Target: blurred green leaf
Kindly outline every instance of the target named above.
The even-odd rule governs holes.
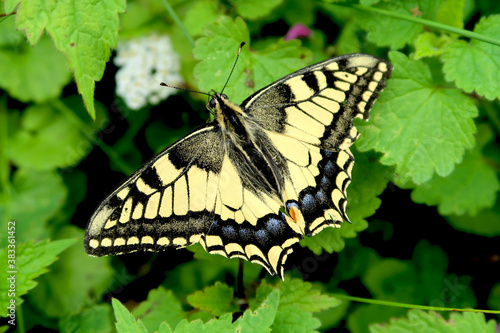
[[[1,265],[2,271],[6,274],[0,281],[0,305],[3,311],[0,315],[3,317],[7,314],[6,308],[11,304],[11,299],[15,300],[15,307],[19,307],[23,301],[21,297],[37,286],[39,280],[35,281],[34,280],[49,271],[48,267],[58,259],[57,256],[76,241],[73,239],[69,239],[54,241],[45,240],[35,244],[31,241],[20,243],[16,242],[15,235],[12,242],[8,242],[13,246],[0,249],[0,254],[3,259]],[[11,288],[12,284],[16,286]]]
[[[31,47],[26,43],[26,39],[15,30],[14,17],[7,19],[0,24],[0,64],[0,87],[6,90],[13,97],[23,102],[27,102],[34,101],[40,103],[58,97],[62,92],[63,87],[68,84],[71,78],[71,73],[68,69],[65,56],[58,52],[48,36],[43,36],[35,47]]]
[[[247,19],[252,20],[259,18],[268,14],[275,8],[280,4],[281,4],[283,0],[232,0],[235,9],[240,16]]]
[[[500,236],[500,198],[497,198],[496,202],[492,209],[486,209],[479,212],[474,216],[466,214],[460,216],[450,215],[446,217],[447,221],[456,229],[464,232],[491,237]]]
[[[374,149],[384,154],[380,161],[385,165],[396,165],[399,182],[403,184],[410,180],[417,184],[425,183],[436,173],[441,176],[447,176],[453,171],[455,164],[462,160],[465,148],[471,148],[474,143],[475,126],[472,118],[477,115],[477,110],[471,98],[464,95],[457,89],[443,89],[434,85],[429,68],[424,62],[411,60],[401,53],[397,52],[390,52],[390,58],[395,68],[393,75],[387,85],[387,89],[383,92],[371,111],[372,116],[368,124],[360,124],[360,130],[363,134],[357,141],[358,150],[364,151]]]
[[[67,197],[67,190],[62,181],[61,177],[54,171],[38,171],[21,168],[14,173],[11,185],[13,189],[8,202],[3,203],[7,208],[8,215],[7,219],[11,221],[16,221],[16,237],[18,241],[23,242],[29,240],[38,240],[44,237],[48,237],[47,221],[62,208]],[[2,230],[7,230],[3,226],[8,221],[1,221]],[[6,240],[3,237],[0,242],[3,246]]]
[[[408,319],[404,318],[392,319],[389,324],[378,324],[370,326],[370,333],[409,333],[413,332],[418,333],[423,332],[441,332],[446,333],[450,332],[463,333],[477,332],[486,333],[494,333],[496,328],[495,321],[493,320],[486,321],[484,314],[467,312],[461,313],[452,313],[449,320],[445,320],[440,314],[432,312],[426,312],[419,310],[410,310],[408,313]]]
[[[82,132],[84,126],[73,121],[57,111],[51,104],[36,104],[25,109],[21,118],[20,126],[8,142],[7,155],[16,165],[38,170],[50,170],[55,168],[72,166],[87,154],[91,147],[89,140]]]
[[[62,333],[84,333],[88,332],[99,333],[110,333],[115,332],[114,325],[114,318],[112,308],[110,304],[97,304],[84,310],[78,314],[66,317],[59,322],[59,328]]]
[[[446,51],[444,46],[452,41],[449,37],[445,36],[441,36],[439,37],[435,34],[431,32],[423,31],[417,38],[415,42],[415,46],[416,50],[415,55],[415,60],[417,60],[426,57],[439,56],[441,55]]]
[[[40,278],[38,287],[29,294],[29,299],[38,309],[49,317],[61,318],[78,313],[102,297],[102,294],[107,290],[110,285],[113,275],[118,273],[112,270],[109,257],[101,258],[89,257],[83,250],[83,239],[84,231],[72,225],[64,227],[56,232],[56,236],[60,238],[65,238],[69,237],[79,239],[74,245],[61,255],[60,260],[52,267],[51,271]]]
[[[500,82],[500,47],[473,39],[468,43],[462,40],[458,40],[447,47],[446,52],[443,57],[444,65],[443,69],[447,80],[454,81],[457,86],[466,92],[470,93],[474,91],[478,94],[492,100],[496,98],[500,98],[500,91],[497,84],[492,84],[492,82]],[[488,17],[482,17],[475,27],[474,32],[493,38],[500,39],[500,15],[492,15]]]
[[[205,26],[215,21],[219,15],[218,9],[219,3],[218,1],[210,0],[194,1],[187,11],[183,21],[186,28],[192,36],[201,35]]]
[[[111,54],[111,48],[116,46],[119,26],[117,13],[125,11],[125,0],[114,0],[102,2],[83,2],[61,1],[54,3],[43,3],[23,1],[17,9],[16,22],[17,28],[24,30],[31,45],[35,45],[38,41],[44,30],[51,36],[57,48],[67,56],[71,68],[74,72],[79,91],[92,118],[95,118],[94,100],[93,102],[95,82],[101,79],[107,62]],[[5,0],[5,6],[7,13],[15,9],[20,0]]]

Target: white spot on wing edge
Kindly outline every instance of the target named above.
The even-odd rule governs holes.
[[[99,247],[99,241],[95,239],[91,239],[89,242],[89,245],[90,247],[95,249],[95,248]]]

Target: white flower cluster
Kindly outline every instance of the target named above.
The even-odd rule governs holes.
[[[149,103],[155,105],[166,98],[170,95],[176,92],[177,90],[159,85],[163,82],[173,85],[181,85],[183,80],[179,73],[180,69],[180,63],[178,54],[173,50],[169,36],[154,33],[150,36],[132,39],[124,42],[119,42],[117,48],[117,55],[114,59],[114,63],[121,68],[117,71],[116,78],[117,85],[116,94],[123,98],[127,106],[131,109],[137,110]]]

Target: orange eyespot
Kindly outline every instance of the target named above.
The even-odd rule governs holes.
[[[300,210],[295,206],[291,206],[289,212],[290,217],[296,222],[298,223],[301,216]]]

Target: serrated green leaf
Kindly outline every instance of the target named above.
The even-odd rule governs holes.
[[[158,332],[159,333],[173,333],[173,332],[170,326],[165,322],[163,322],[160,326]]]
[[[305,333],[314,332],[321,326],[321,322],[317,318],[313,317],[312,313],[300,307],[300,306],[292,304],[284,308],[280,308],[276,316],[276,318],[272,326],[272,332],[286,333],[290,332]]]
[[[500,47],[473,39],[468,43],[462,40],[458,40],[447,47],[446,52],[443,57],[444,65],[443,69],[447,80],[452,81],[460,88],[469,93],[474,91],[478,94],[492,100],[496,98],[500,98],[500,87],[498,82],[500,82]],[[500,40],[500,15],[492,15],[488,17],[483,17],[475,27],[474,32]]]
[[[87,154],[91,146],[89,140],[82,132],[83,124],[76,123],[67,117],[58,112],[52,104],[36,104],[25,109],[22,116],[20,127],[8,141],[7,155],[16,165],[37,170],[48,170],[72,166]]]
[[[8,202],[2,203],[7,209],[9,215],[6,220],[0,222],[3,230],[7,229],[7,219],[11,221],[16,221],[16,237],[18,241],[37,240],[49,236],[46,226],[47,221],[57,212],[62,208],[67,196],[67,190],[64,185],[60,176],[54,171],[38,171],[21,168],[14,173],[11,185],[13,189]],[[6,239],[2,237],[0,243],[4,247]]]
[[[146,333],[148,332],[142,323],[140,319],[136,321],[134,317],[120,301],[114,298],[113,298],[111,302],[112,304],[116,320],[116,328],[119,333]]]
[[[237,12],[241,17],[246,18],[252,20],[262,17],[269,14],[275,8],[282,3],[283,0],[234,0],[232,1]]]
[[[382,163],[388,165],[396,165],[396,172],[401,184],[411,180],[418,185],[427,181],[436,173],[441,176],[446,176],[452,172],[455,164],[461,162],[465,148],[473,147],[475,127],[472,118],[477,115],[477,109],[472,100],[457,89],[443,89],[434,85],[429,68],[421,61],[412,61],[400,52],[390,52],[390,58],[395,68],[392,78],[388,81],[387,88],[381,95],[371,112],[372,116],[368,123],[359,125],[362,134],[356,144],[359,150],[364,151],[374,149],[383,153]]]
[[[109,257],[103,258],[89,257],[82,249],[84,231],[74,226],[69,225],[57,230],[55,235],[60,238],[76,238],[77,242],[61,255],[59,261],[52,266],[50,272],[39,278],[39,286],[29,293],[28,300],[37,308],[40,313],[44,313],[47,317],[58,318],[64,318],[79,312],[90,304],[94,303],[96,299],[100,299],[102,295],[109,287],[113,277],[123,280],[129,276],[120,272],[114,272],[111,266]]]
[[[3,37],[0,40],[0,80],[0,87],[6,90],[12,97],[24,102],[28,102],[33,101],[39,103],[58,97],[62,92],[63,87],[68,83],[71,78],[71,73],[68,69],[64,55],[58,52],[48,36],[43,36],[37,45],[32,47],[27,44],[25,37],[15,30],[14,17],[7,19],[0,24],[0,33]]]
[[[251,49],[249,31],[243,20],[238,18],[233,20],[223,15],[215,23],[208,25],[205,29],[205,37],[198,39],[193,52],[196,59],[203,60],[195,66],[194,73],[199,82],[199,88],[205,91],[214,90],[220,92],[226,81],[236,56],[237,48],[243,40],[248,43],[243,49],[229,82],[224,91],[234,103],[240,103],[252,93],[285,75],[304,66],[310,57],[310,52],[306,49],[300,47],[300,41],[296,40],[286,41],[280,40],[261,51],[248,52]],[[274,69],[269,72],[269,68]]]
[[[233,302],[233,289],[225,284],[216,281],[215,285],[207,287],[202,291],[197,291],[193,294],[189,295],[187,298],[188,303],[195,308],[211,313],[215,316],[220,316],[225,313],[237,311],[237,306]]]
[[[116,47],[119,26],[118,19],[118,13],[123,12],[126,6],[124,0],[101,1],[87,2],[65,0],[56,2],[22,1],[17,10],[16,21],[18,29],[25,30],[29,42],[33,45],[37,43],[44,30],[51,36],[59,50],[67,55],[71,68],[74,72],[79,91],[92,118],[95,117],[94,101],[93,101],[95,82],[101,79],[104,71],[105,65],[111,54],[111,48]],[[5,0],[5,7],[13,10],[20,0]]]
[[[441,315],[433,312],[426,312],[419,310],[410,310],[408,313],[408,318],[401,318],[391,319],[390,324],[380,324],[370,325],[370,333],[396,333],[413,332],[417,333],[424,332],[441,332],[446,333],[450,332],[463,333],[477,332],[486,333],[495,333],[495,320],[486,321],[484,314],[467,312],[461,313],[452,313],[449,320],[445,320]]]
[[[280,301],[279,308],[295,305],[299,306],[303,310],[309,312],[319,312],[339,305],[341,301],[326,294],[322,294],[320,291],[313,289],[312,284],[298,279],[291,279],[287,281],[279,281],[277,285],[280,291]]]
[[[451,174],[444,178],[436,175],[429,181],[417,187],[412,193],[412,200],[418,203],[424,203],[428,205],[437,205],[441,215],[448,215],[452,214],[459,215],[466,213],[471,216],[475,216],[481,209],[492,207],[495,202],[497,193],[500,188],[500,186],[495,169],[484,158],[481,152],[485,144],[492,140],[493,136],[492,130],[488,126],[484,125],[478,128],[477,139],[478,143],[475,148],[467,151],[461,164],[459,164]]]
[[[250,300],[249,304],[251,309],[255,309],[260,304],[274,291],[280,290],[280,299],[278,309],[275,320],[271,327],[273,332],[288,332],[292,331],[299,332],[312,332],[322,324],[317,318],[313,317],[313,313],[321,311],[338,306],[341,302],[337,299],[325,294],[321,294],[318,290],[315,290],[311,284],[298,279],[287,279],[284,281],[278,281],[275,287],[265,283],[261,283],[257,290],[255,299]]]
[[[114,332],[114,318],[112,308],[110,304],[97,304],[76,315],[70,316],[59,321],[59,328],[62,333],[84,333],[88,332],[99,333],[110,333]]]
[[[132,313],[134,317],[140,319],[145,327],[151,332],[159,327],[162,322],[167,322],[170,327],[175,327],[182,319],[186,318],[186,313],[182,310],[182,306],[178,299],[173,294],[171,290],[166,290],[162,285],[156,289],[154,289],[149,292],[147,300],[143,302],[137,307],[133,309]]]
[[[190,322],[186,320],[181,321],[175,328],[174,333],[231,333],[237,331],[236,324],[232,324],[232,314],[226,314],[217,319],[213,319],[204,324],[201,320],[197,320]]]
[[[57,260],[57,256],[75,242],[74,238],[50,242],[45,240],[35,244],[31,241],[23,243],[10,243],[12,246],[0,249],[0,254],[3,258],[1,267],[3,272],[7,274],[4,278],[0,279],[0,305],[3,310],[0,316],[5,317],[7,314],[7,307],[10,303],[11,296],[9,296],[11,283],[15,283],[15,287],[12,291],[15,296],[15,305],[19,307],[22,302],[21,296],[37,286],[39,284],[34,279],[47,272],[49,266]],[[10,263],[7,259],[14,259]]]
[[[246,310],[243,315],[234,323],[239,325],[241,332],[271,332],[271,326],[275,320],[277,314],[280,296],[280,292],[277,290],[273,290],[257,309],[254,311],[250,310]]]

